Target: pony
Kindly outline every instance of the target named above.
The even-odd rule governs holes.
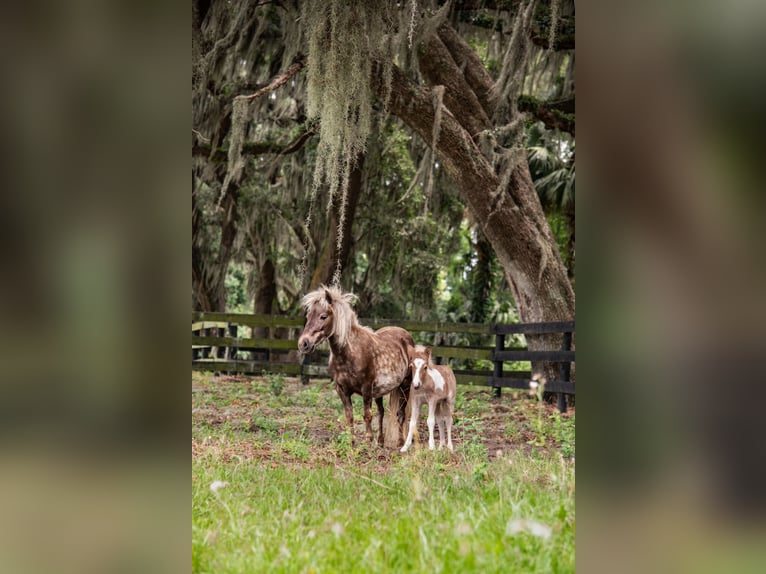
[[[389,420],[388,429],[389,441],[394,440],[394,446],[401,446],[407,395],[410,385],[409,350],[414,347],[414,340],[409,332],[399,327],[385,327],[375,331],[359,324],[357,316],[352,307],[357,297],[350,293],[343,293],[337,286],[322,286],[302,297],[302,306],[306,314],[306,323],[298,342],[298,350],[304,354],[311,353],[321,342],[328,340],[331,351],[328,367],[337,392],[343,404],[345,416],[353,444],[353,413],[351,397],[355,393],[362,396],[367,440],[373,441],[371,404],[374,398],[378,411],[378,444],[384,446],[383,420],[384,416],[383,396],[389,394]],[[397,424],[393,423],[393,412],[397,413]]]
[[[450,451],[454,451],[451,435],[452,419],[456,394],[456,380],[452,369],[446,365],[436,365],[431,362],[431,349],[418,344],[409,351],[410,366],[412,381],[410,394],[411,414],[407,438],[401,449],[402,453],[407,452],[411,445],[416,427],[420,409],[423,403],[428,403],[428,416],[427,421],[429,433],[429,450],[435,449],[434,432],[435,422],[439,427],[439,450],[444,447],[446,430],[446,444]]]

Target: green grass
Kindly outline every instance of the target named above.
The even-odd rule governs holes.
[[[272,394],[269,380],[193,375],[192,484],[192,564],[194,572],[315,572],[574,572],[575,506],[574,458],[564,452],[569,446],[574,454],[574,415],[560,416],[520,394],[506,393],[501,401],[491,401],[489,392],[460,388],[454,433],[456,452],[426,450],[418,443],[406,454],[365,444],[362,434],[360,400],[355,396],[356,446],[352,449],[348,433],[343,431],[340,403],[329,384],[317,382],[305,387],[287,377],[279,395]],[[531,532],[535,523],[543,525],[543,536]],[[228,483],[214,492],[210,486],[217,481]],[[420,438],[425,436],[425,424],[419,426]]]

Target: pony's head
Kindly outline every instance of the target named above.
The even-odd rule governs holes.
[[[412,386],[416,389],[420,387],[423,383],[424,378],[431,361],[431,349],[422,345],[417,345],[414,347],[410,347],[409,351],[410,367],[412,379]]]
[[[351,327],[357,323],[355,314],[351,306],[357,297],[350,293],[343,293],[339,288],[334,286],[329,287],[322,286],[304,296],[302,303],[307,319],[303,332],[298,341],[298,348],[301,353],[311,353],[320,344],[333,336],[337,344],[342,347],[346,346]]]

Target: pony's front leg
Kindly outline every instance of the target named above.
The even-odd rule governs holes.
[[[411,409],[411,414],[409,426],[409,429],[406,440],[404,444],[400,450],[401,453],[407,452],[411,445],[417,424],[417,420],[419,413],[420,403],[417,398],[413,399],[411,398],[412,402]]]
[[[378,413],[378,425],[379,429],[378,438],[378,442],[379,446],[384,446],[384,432],[383,428],[384,412],[383,397],[379,397],[375,399],[377,407]]]
[[[435,421],[435,417],[436,401],[430,400],[428,404],[428,415],[427,422],[429,433],[429,449],[434,451],[435,447],[434,435]]]
[[[336,383],[335,389],[343,404],[344,408],[344,412],[348,429],[350,434],[352,447],[354,444],[353,421],[353,408],[350,395],[346,393],[342,387]]]
[[[365,423],[365,430],[367,439],[371,444],[373,441],[373,433],[371,424],[372,420],[372,414],[371,410],[372,404],[372,393],[363,395],[363,416]]]

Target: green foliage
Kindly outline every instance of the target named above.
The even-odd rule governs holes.
[[[449,185],[439,186],[438,196],[427,197],[421,174],[417,174],[410,149],[411,139],[396,121],[391,120],[384,123],[372,139],[365,166],[367,187],[362,199],[367,207],[355,219],[356,250],[351,289],[360,295],[359,313],[366,315],[434,319],[434,297],[439,289],[439,277],[458,241],[455,229],[460,223],[464,209],[454,190]],[[437,183],[442,181],[440,170],[435,168]]]
[[[228,267],[225,281],[227,309],[232,312],[252,312],[252,304],[247,295],[247,269],[242,263],[231,262]]]
[[[270,390],[275,397],[279,396],[284,388],[285,384],[284,375],[281,373],[271,373],[264,371],[263,375],[267,382]]]
[[[563,417],[558,412],[548,416],[552,423],[552,432],[554,440],[558,442],[562,455],[566,457],[573,457],[575,454],[575,415],[567,417]]]

